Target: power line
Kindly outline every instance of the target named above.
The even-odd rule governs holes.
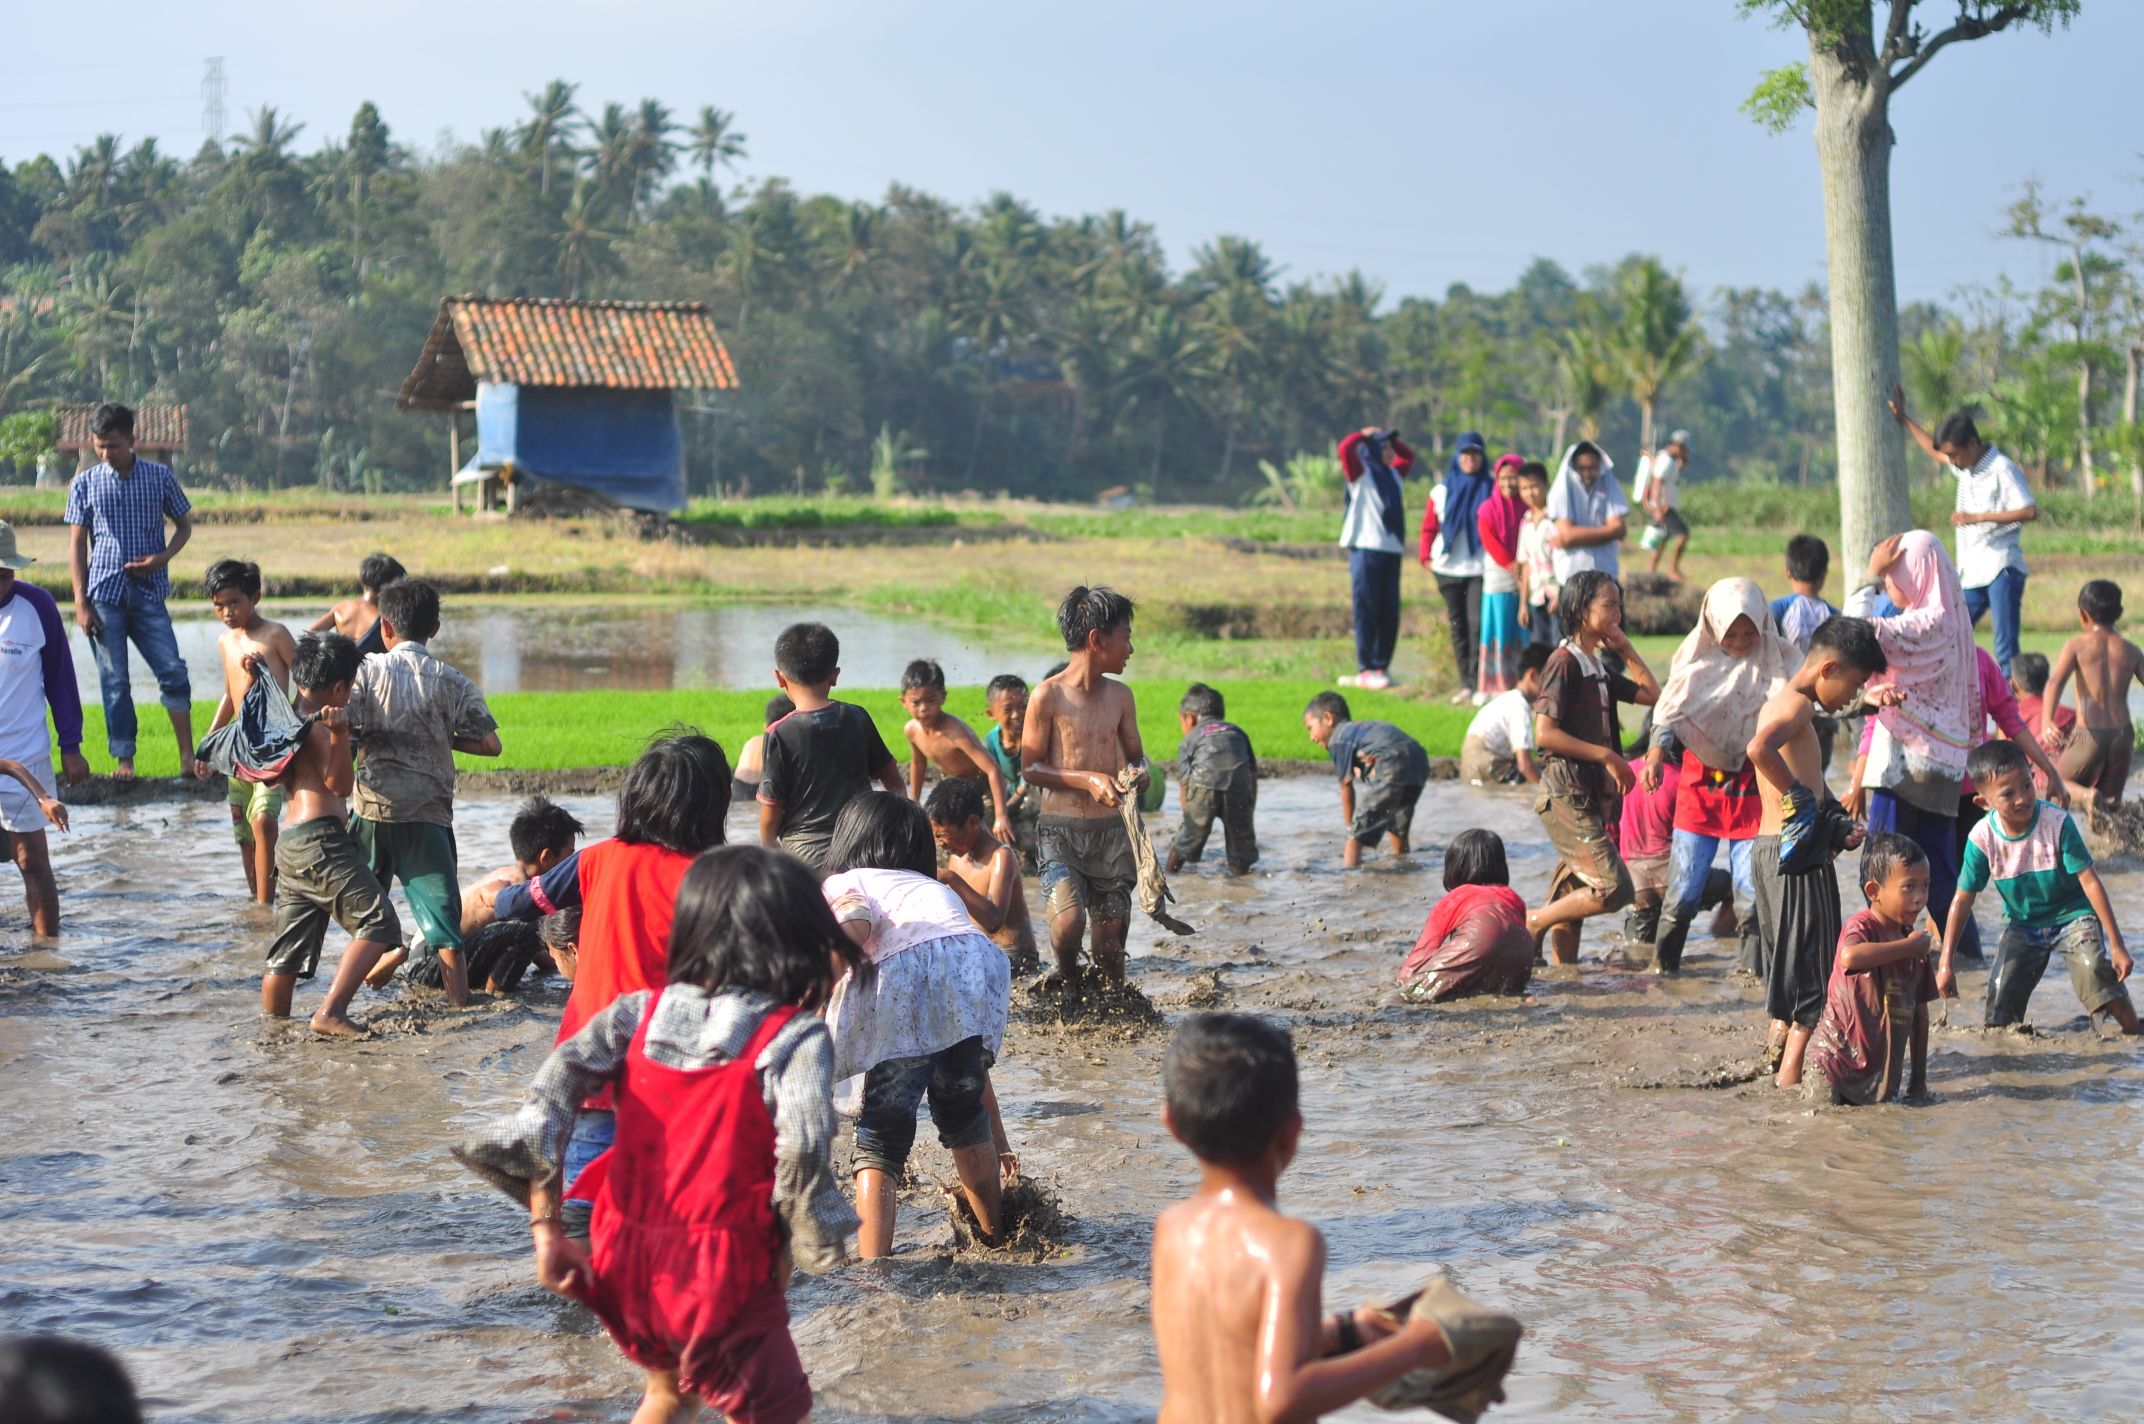
[[[222,56],[206,58],[200,92],[202,107],[202,125],[205,141],[220,142],[226,133],[226,113],[225,109],[226,87]]]

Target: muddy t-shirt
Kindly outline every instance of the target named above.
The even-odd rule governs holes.
[[[1250,789],[1256,780],[1255,760],[1248,737],[1238,726],[1221,721],[1208,721],[1200,724],[1184,737],[1179,749],[1180,785],[1223,792],[1238,792]]]
[[[813,711],[794,711],[766,730],[759,800],[782,808],[781,837],[823,841],[831,836],[836,817],[849,801],[871,789],[874,780],[895,762],[869,714],[853,704],[834,702]]]
[[[1536,714],[1549,717],[1566,735],[1610,749],[1620,749],[1616,704],[1636,702],[1638,686],[1621,673],[1611,673],[1602,660],[1589,656],[1567,641],[1552,652],[1541,677],[1541,691],[1535,703]],[[1598,799],[1607,798],[1614,788],[1605,768],[1591,762],[1576,762],[1562,756],[1536,751],[1542,767],[1544,789],[1553,796],[1585,795]]]
[[[1937,1000],[1934,971],[1925,958],[1897,962],[1857,973],[1847,970],[1843,952],[1848,946],[1897,940],[1906,936],[1866,908],[1847,919],[1843,928],[1821,1018],[1808,1046],[1808,1062],[1849,1102],[1865,1105],[1887,1100],[1898,1090],[1917,1006]]]
[[[1427,782],[1428,764],[1426,752],[1416,740],[1390,723],[1372,720],[1343,722],[1333,730],[1328,749],[1340,780],[1348,780],[1359,772],[1367,779],[1391,786],[1420,786]]]

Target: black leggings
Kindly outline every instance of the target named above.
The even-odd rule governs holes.
[[[1467,578],[1454,578],[1438,575],[1435,581],[1445,604],[1456,666],[1463,689],[1471,692],[1477,687],[1479,647],[1482,622],[1482,599],[1483,579],[1479,576]]]

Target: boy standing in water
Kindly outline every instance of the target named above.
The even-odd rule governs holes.
[[[1202,1014],[1186,1018],[1172,1037],[1164,1067],[1164,1126],[1198,1159],[1200,1183],[1191,1197],[1160,1214],[1152,1246],[1151,1312],[1164,1382],[1159,1424],[1245,1424],[1274,1420],[1312,1420],[1370,1396],[1412,1371],[1447,1364],[1452,1354],[1440,1326],[1421,1319],[1399,1324],[1373,1308],[1325,1317],[1320,1306],[1327,1249],[1317,1228],[1278,1211],[1277,1183],[1295,1155],[1303,1128],[1293,1043],[1282,1028],[1248,1015]]]
[[[347,1009],[360,984],[379,956],[400,943],[400,924],[382,886],[349,828],[347,800],[353,788],[351,736],[347,709],[360,662],[355,643],[339,634],[310,634],[298,644],[291,671],[297,712],[318,717],[286,771],[292,825],[277,844],[276,932],[260,988],[264,1015],[288,1017],[297,980],[314,976],[331,918],[353,936],[337,967],[329,992],[309,1022],[312,1032],[327,1036],[359,1037],[365,1030],[348,1017]]]
[[[970,780],[988,791],[994,815],[993,835],[1000,840],[1011,840],[1012,832],[1007,805],[1008,791],[996,761],[966,722],[945,713],[946,687],[943,671],[935,661],[920,659],[911,662],[903,672],[902,702],[911,719],[903,729],[911,750],[909,796],[921,802],[927,764],[936,766],[944,778]]]
[[[1927,1004],[1940,997],[1928,959],[1935,949],[1930,933],[1914,928],[1927,908],[1930,880],[1927,853],[1912,839],[1891,832],[1871,836],[1862,857],[1861,880],[1868,907],[1847,919],[1838,946],[1822,1017],[1808,1045],[1806,1085],[1812,1097],[1827,1098],[1833,1105],[1866,1105],[1889,1102],[1903,1085],[1909,1101],[1925,1097],[1929,1018]]]
[[[848,802],[870,790],[874,780],[896,796],[904,794],[899,768],[869,714],[853,704],[832,701],[830,693],[839,678],[839,639],[825,624],[801,623],[786,627],[775,644],[776,680],[794,704],[793,712],[767,728],[762,746],[759,822],[762,846],[786,850],[816,871],[822,869],[838,815]]]
[[[1759,781],[1761,816],[1758,838],[1752,852],[1761,937],[1772,946],[1766,1003],[1771,1022],[1765,1059],[1778,1055],[1777,1086],[1799,1086],[1807,1043],[1822,1014],[1844,918],[1832,857],[1859,846],[1864,832],[1849,821],[1846,834],[1836,833],[1843,810],[1827,818],[1821,752],[1814,723],[1819,713],[1837,716],[1860,694],[1870,676],[1887,671],[1888,661],[1872,627],[1865,619],[1834,617],[1815,631],[1803,662],[1784,689],[1766,701],[1747,751]],[[1904,699],[1897,688],[1883,687],[1864,699],[1869,707],[1897,705]]]
[[[404,566],[386,553],[374,553],[363,560],[360,567],[360,596],[338,602],[310,626],[310,631],[334,630],[358,643],[361,657],[385,650],[379,627],[378,594],[390,584],[407,576]]]
[[[1013,831],[1012,840],[1024,870],[1033,874],[1040,867],[1037,851],[1038,792],[1028,786],[1022,774],[1019,752],[1029,698],[1028,684],[1017,675],[1005,674],[994,677],[987,686],[987,714],[994,725],[984,737],[984,746],[998,766],[1008,797],[1007,812]]]
[[[1305,706],[1304,725],[1309,738],[1329,755],[1339,778],[1341,809],[1349,830],[1343,845],[1343,868],[1358,868],[1363,851],[1389,838],[1394,856],[1409,852],[1412,817],[1428,775],[1427,753],[1417,741],[1390,723],[1372,720],[1354,721],[1345,698],[1336,692],[1320,692]]]
[[[1007,951],[1015,975],[1039,969],[1039,951],[1027,905],[1017,852],[992,834],[984,824],[985,806],[972,781],[946,780],[932,791],[926,807],[936,843],[948,859],[937,879],[954,890],[981,930]]]
[[[2114,630],[2123,612],[2121,588],[2109,580],[2090,580],[2079,591],[2079,620],[2086,630],[2070,639],[2057,656],[2036,733],[2046,744],[2053,729],[2050,709],[2059,708],[2069,678],[2076,676],[2079,730],[2071,739],[2057,767],[2077,798],[2088,795],[2095,812],[2114,808],[2122,798],[2130,771],[2135,733],[2125,700],[2130,681],[2144,682],[2144,653]]]
[[[1079,987],[1081,942],[1087,938],[1089,957],[1111,987],[1125,984],[1125,943],[1137,871],[1120,808],[1119,772],[1131,766],[1145,784],[1145,759],[1132,692],[1117,679],[1132,654],[1133,601],[1107,587],[1076,587],[1063,599],[1056,618],[1069,655],[1064,671],[1043,681],[1035,690],[1023,731],[1021,751],[1025,779],[1043,792],[1038,832],[1043,865],[1040,878],[1056,967],[1050,981],[1070,993]]]
[[[456,1007],[468,1003],[468,984],[463,956],[457,848],[451,825],[456,774],[454,753],[496,758],[502,749],[496,722],[480,692],[465,675],[431,655],[426,644],[440,629],[440,599],[432,585],[407,577],[380,592],[380,630],[386,653],[362,661],[349,702],[349,722],[363,759],[358,771],[352,832],[383,887],[399,878],[422,935],[439,957],[447,997]]]
[[[1227,873],[1238,876],[1248,873],[1258,858],[1255,818],[1258,776],[1256,758],[1246,732],[1226,720],[1223,694],[1202,683],[1193,683],[1180,703],[1179,794],[1183,819],[1166,861],[1166,873],[1173,874],[1202,858],[1214,819],[1222,822]]]
[[[224,692],[209,729],[211,734],[237,717],[256,676],[265,671],[287,691],[296,642],[285,625],[260,617],[257,606],[263,589],[260,569],[252,562],[224,559],[209,567],[205,582],[213,607],[227,631],[218,639],[224,674]],[[250,782],[230,776],[228,794],[232,822],[250,893],[258,904],[266,907],[274,902],[277,831],[287,792],[280,784]],[[198,779],[206,781],[214,774],[208,764],[196,759],[191,768]]]

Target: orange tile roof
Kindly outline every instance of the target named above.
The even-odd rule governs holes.
[[[473,398],[478,382],[542,386],[586,386],[632,389],[690,388],[735,389],[735,368],[703,304],[508,298],[446,297],[415,369],[402,387],[396,402],[404,408],[446,408]]]
[[[137,448],[174,450],[186,448],[188,432],[187,407],[183,404],[145,403],[132,407],[135,417],[135,444]],[[81,450],[91,446],[90,419],[96,407],[91,405],[72,405],[55,408],[59,423],[58,449]]]

